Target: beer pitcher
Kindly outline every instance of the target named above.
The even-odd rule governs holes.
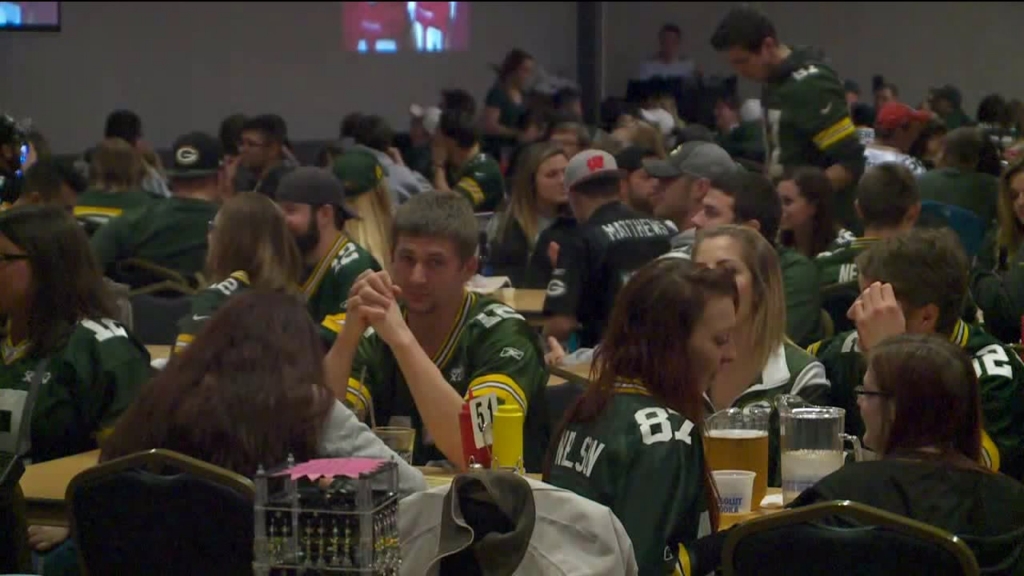
[[[744,470],[754,472],[755,476],[751,505],[752,510],[758,509],[767,491],[768,471],[768,437],[770,409],[766,407],[752,406],[745,409],[731,408],[717,412],[706,419],[705,424],[704,443],[705,457],[711,470]]]
[[[781,473],[784,504],[788,504],[804,490],[841,467],[845,461],[844,442],[852,443],[855,461],[865,458],[859,438],[844,433],[845,412],[842,408],[817,406],[811,405],[796,395],[783,395],[776,398],[776,405],[779,411],[780,424]]]

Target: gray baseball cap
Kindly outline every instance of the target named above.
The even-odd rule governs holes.
[[[652,159],[644,160],[644,167],[650,176],[661,179],[671,179],[686,175],[699,178],[714,178],[729,173],[736,172],[742,169],[723,148],[714,143],[702,141],[691,141],[678,146],[665,160],[656,160]]]
[[[354,218],[359,216],[345,203],[345,193],[344,184],[332,173],[324,169],[316,167],[298,167],[281,178],[274,199],[279,202],[289,202],[317,206],[326,204],[338,207],[347,218]]]
[[[599,178],[623,178],[627,173],[623,170],[619,169],[615,157],[602,150],[591,149],[582,151],[573,156],[567,165],[564,177],[564,185],[568,190],[584,182]]]

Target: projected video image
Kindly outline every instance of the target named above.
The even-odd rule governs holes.
[[[343,43],[347,51],[363,53],[429,52],[463,51],[469,47],[469,2],[342,2]]]
[[[59,2],[14,2],[0,1],[0,28],[15,29],[59,29],[60,23],[60,17]]]

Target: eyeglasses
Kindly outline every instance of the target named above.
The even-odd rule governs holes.
[[[854,393],[858,396],[860,396],[890,398],[891,394],[879,391],[875,391],[867,390],[862,386],[858,386],[854,388]]]
[[[10,254],[0,253],[0,262],[11,261],[24,260],[28,260],[29,256],[25,254]]]

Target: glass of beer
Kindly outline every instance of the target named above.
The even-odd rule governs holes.
[[[704,445],[705,455],[711,470],[747,470],[755,473],[751,510],[757,510],[767,491],[768,467],[768,437],[770,409],[766,407],[753,406],[745,409],[732,408],[715,413],[705,421]]]
[[[859,459],[861,450],[859,440],[843,433],[844,429],[845,411],[841,408],[806,405],[798,407],[790,407],[780,402],[780,432],[781,472],[784,504],[791,502],[804,490],[841,467],[845,461],[844,442],[849,440],[854,446],[854,457]]]

